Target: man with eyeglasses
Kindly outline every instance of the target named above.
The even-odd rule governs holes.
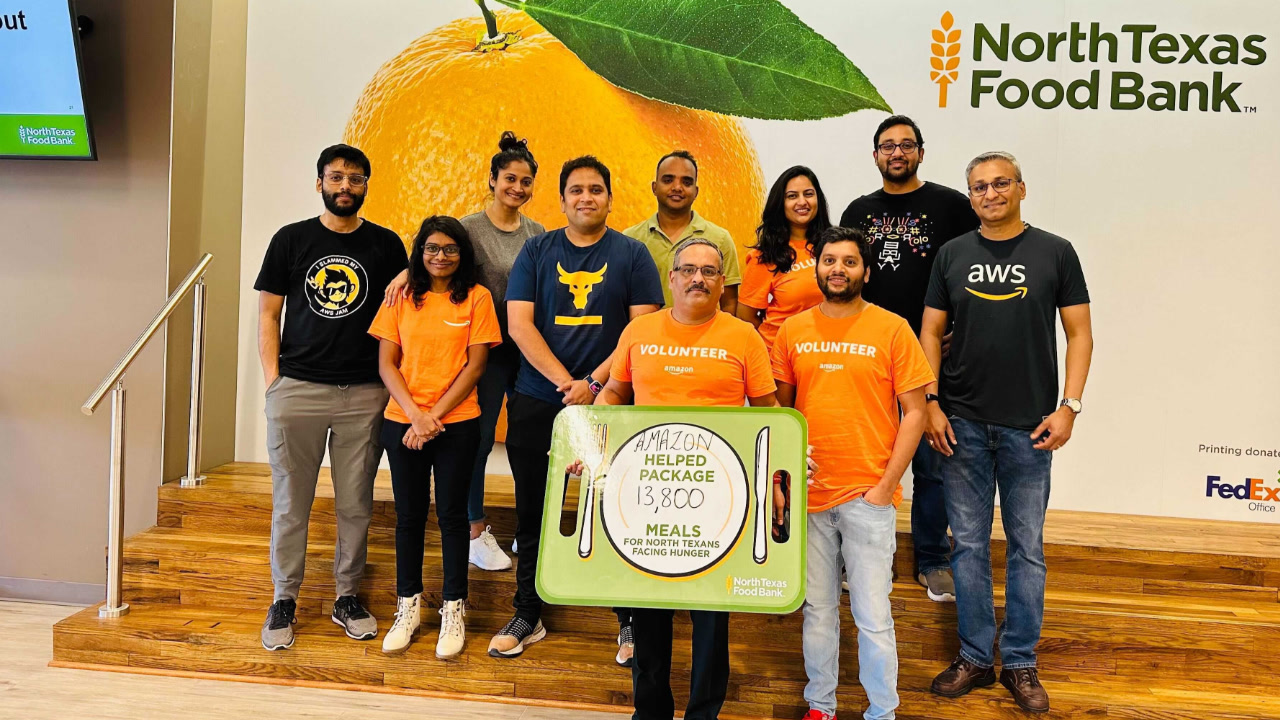
[[[675,150],[662,157],[658,162],[651,188],[657,202],[657,211],[653,216],[625,230],[624,234],[643,243],[649,251],[660,271],[665,271],[673,266],[674,249],[684,240],[694,237],[704,238],[712,242],[724,258],[723,276],[723,290],[720,300],[720,309],[734,315],[737,305],[737,290],[742,281],[736,246],[728,231],[697,214],[693,209],[693,204],[699,194],[697,161],[692,154],[684,150]],[[665,306],[670,307],[673,301],[669,285],[663,285]]]
[[[1050,698],[1038,679],[1036,650],[1042,626],[1046,570],[1043,547],[1043,528],[1049,499],[1052,453],[1068,443],[1081,403],[1093,349],[1088,291],[1078,256],[1069,241],[1023,222],[1019,207],[1027,192],[1018,160],[1006,152],[987,152],[970,161],[966,173],[971,202],[982,226],[948,243],[939,254],[931,274],[921,336],[923,349],[940,381],[940,391],[927,403],[926,440],[941,455],[947,510],[955,542],[951,562],[957,585],[959,656],[932,682],[933,693],[953,698],[995,683],[993,644],[997,641],[990,552],[991,523],[998,491],[1006,540],[1005,618],[998,638],[1002,667],[999,679],[1024,711],[1047,712]],[[1061,320],[1067,341],[1065,382],[1059,398],[1055,313]],[[942,365],[942,338],[949,321],[955,322],[949,356]]]
[[[882,177],[882,188],[854,200],[842,214],[840,226],[862,229],[872,249],[871,273],[863,291],[863,298],[906,319],[915,334],[919,335],[928,279],[939,249],[951,239],[973,230],[980,224],[966,196],[948,187],[919,179],[917,172],[924,158],[924,142],[918,126],[908,116],[896,115],[883,120],[873,136],[873,159]],[[943,495],[940,459],[922,440],[912,460],[913,489],[911,507],[911,521],[916,581],[926,588],[928,597],[935,602],[952,602],[955,598],[955,585],[949,565],[951,546],[947,533],[948,521]]]
[[[280,650],[293,646],[298,593],[303,581],[309,518],[327,442],[330,457],[337,527],[334,566],[337,599],[330,616],[352,639],[367,640],[377,635],[377,622],[357,598],[366,560],[367,534],[372,512],[374,479],[381,453],[377,438],[389,395],[378,374],[378,341],[367,333],[388,283],[408,265],[402,240],[393,232],[358,216],[366,195],[371,168],[368,158],[357,148],[339,144],[325,149],[318,158],[316,187],[325,208],[320,216],[282,227],[271,240],[254,287],[259,293],[259,355],[267,387],[265,409],[273,489],[271,558],[274,598],[261,632],[261,642],[267,650]]]
[[[707,238],[691,237],[675,246],[667,282],[673,300],[669,308],[633,319],[620,336],[607,383],[594,402],[600,405],[709,406],[713,407],[778,406],[769,357],[764,341],[751,325],[719,309],[724,281],[724,260],[716,243]],[[670,682],[674,611],[667,609],[634,609],[635,650],[632,669],[635,720],[670,720],[675,710]],[[729,613],[692,610],[692,661],[689,696],[684,717],[693,720],[714,720],[726,698],[729,673]],[[581,466],[570,469],[580,475]]]

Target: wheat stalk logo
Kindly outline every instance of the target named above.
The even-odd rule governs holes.
[[[947,107],[947,91],[949,85],[957,80],[958,74],[961,30],[953,28],[954,20],[952,14],[948,11],[941,16],[941,28],[932,30],[931,80],[939,85],[939,108]]]

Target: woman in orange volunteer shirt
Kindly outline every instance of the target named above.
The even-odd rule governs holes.
[[[815,173],[805,166],[794,166],[785,171],[774,184],[769,192],[757,232],[757,244],[751,247],[745,259],[736,315],[755,326],[770,349],[781,323],[792,315],[819,304],[823,297],[816,284],[812,251],[816,237],[831,225],[826,199]]]
[[[380,340],[379,370],[391,396],[382,425],[381,444],[386,448],[391,470],[396,513],[397,615],[382,644],[385,653],[399,653],[407,649],[420,623],[425,528],[431,496],[430,482],[433,475],[443,558],[442,623],[435,654],[442,659],[458,656],[463,646],[469,546],[467,503],[470,480],[480,439],[480,412],[475,385],[484,372],[490,347],[502,342],[492,296],[478,283],[475,251],[466,229],[454,217],[432,216],[423,221],[409,256],[409,295],[380,310],[369,332]]]

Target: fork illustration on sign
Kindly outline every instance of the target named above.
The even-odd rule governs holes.
[[[607,473],[606,456],[608,441],[608,424],[592,425],[590,439],[591,446],[584,459],[590,475],[584,500],[584,509],[579,531],[578,552],[580,558],[586,559],[591,555],[593,548],[594,529],[596,509],[597,483],[605,478]]]

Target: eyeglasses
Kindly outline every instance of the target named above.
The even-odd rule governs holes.
[[[424,246],[424,254],[432,256],[439,255],[442,251],[446,257],[455,257],[459,255],[461,248],[457,245],[450,245],[442,246],[435,244],[428,244]]]
[[[979,183],[968,188],[972,197],[977,198],[985,196],[989,188],[993,188],[998,193],[1002,194],[1007,192],[1015,183],[1020,182],[1007,178],[999,178],[990,183]]]
[[[683,265],[672,268],[684,278],[691,279],[699,270],[705,280],[714,280],[721,276],[722,273],[720,269],[710,266]]]
[[[923,144],[908,140],[900,143],[886,142],[877,146],[880,153],[887,156],[893,154],[896,149],[900,148],[904,154],[910,154],[916,151]]]
[[[348,181],[352,187],[364,187],[368,179],[367,175],[353,174],[348,175],[338,172],[330,172],[324,174],[323,178],[328,183],[332,185],[341,185],[344,179]]]

